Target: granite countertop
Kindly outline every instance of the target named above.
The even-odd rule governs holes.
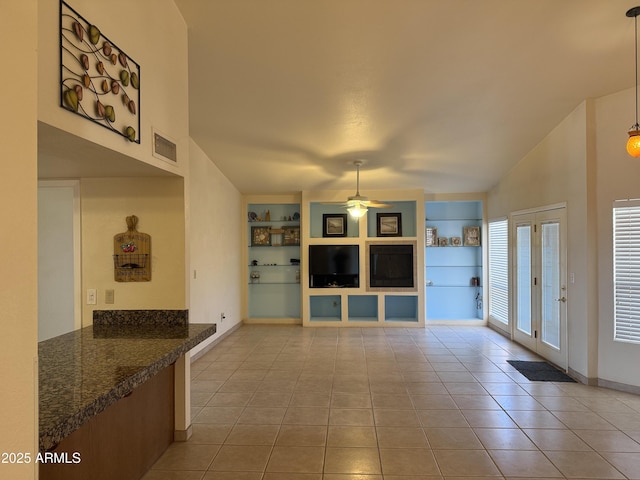
[[[161,370],[175,362],[178,358],[216,332],[216,324],[189,324],[187,310],[130,310],[126,311],[94,311],[94,325],[77,330],[39,343],[39,446],[41,451],[52,449],[63,439],[93,417],[128,394]]]

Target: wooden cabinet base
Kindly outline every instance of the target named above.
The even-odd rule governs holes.
[[[40,463],[39,468],[39,479],[44,480],[84,480],[90,478],[94,480],[139,480],[174,440],[174,366],[171,365],[134,390],[131,394],[112,405],[67,437],[51,451],[46,453],[52,463]]]

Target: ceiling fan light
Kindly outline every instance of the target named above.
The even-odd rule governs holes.
[[[367,207],[363,206],[359,204],[355,204],[357,205],[352,206],[347,209],[350,215],[354,218],[360,218],[364,216],[367,212]]]
[[[626,148],[629,155],[636,158],[640,156],[640,130],[637,125],[628,132],[629,137]]]

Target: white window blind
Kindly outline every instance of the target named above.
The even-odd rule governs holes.
[[[614,302],[614,339],[618,341],[640,343],[640,201],[618,201],[613,204],[613,246]]]
[[[508,271],[508,220],[503,220],[491,221],[488,225],[489,238],[488,251],[488,275],[489,287],[488,291],[489,309],[489,316],[496,320],[506,324],[508,323],[509,302],[509,295],[508,286],[509,282]]]

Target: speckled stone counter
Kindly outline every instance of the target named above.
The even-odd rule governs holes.
[[[131,392],[158,372],[173,363],[181,356],[216,332],[216,324],[188,324],[186,311],[113,311],[94,315],[94,325],[47,340],[39,343],[39,441],[41,451],[50,449],[90,419]]]

